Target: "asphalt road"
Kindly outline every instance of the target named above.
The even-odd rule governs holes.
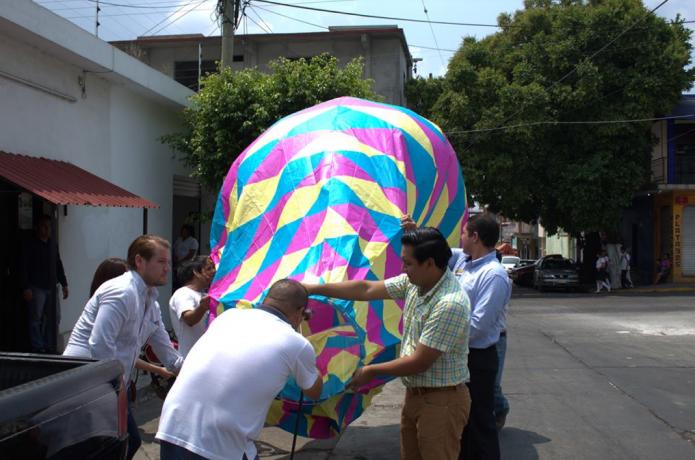
[[[558,459],[695,460],[695,294],[592,294],[538,293],[529,289],[516,289],[509,308],[508,351],[503,387],[511,403],[511,410],[500,436],[503,460]],[[395,380],[374,401],[372,406],[338,439],[330,441],[300,440],[296,459],[387,460],[399,458],[398,423],[404,388]],[[287,459],[292,436],[277,429],[266,428],[259,446],[261,458]],[[158,402],[150,400],[143,403],[137,413],[145,439],[149,442],[157,424]],[[158,459],[158,446],[147,442],[136,458]]]

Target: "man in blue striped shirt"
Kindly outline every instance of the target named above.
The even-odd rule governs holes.
[[[460,459],[473,460],[499,460],[500,452],[494,413],[494,392],[498,363],[496,345],[499,340],[501,332],[506,329],[505,309],[511,294],[511,285],[508,275],[496,257],[495,246],[499,237],[499,227],[493,216],[488,214],[482,214],[471,217],[464,227],[462,234],[462,249],[454,249],[448,265],[467,294],[471,303],[471,318],[468,365],[470,373],[469,388],[472,402],[469,421],[463,433]]]

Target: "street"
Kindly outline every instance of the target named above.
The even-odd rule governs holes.
[[[500,437],[503,458],[511,460],[554,459],[695,459],[695,296],[691,293],[614,293],[609,295],[546,293],[515,287],[508,318],[508,351],[502,387],[511,403],[511,411]],[[299,440],[296,459],[370,460],[397,459],[399,450],[398,427],[403,388],[397,380],[387,385],[368,410],[338,440],[326,441]],[[159,401],[150,398],[136,409],[145,444],[136,459],[158,459],[158,446],[151,443],[157,424]],[[277,429],[266,427],[259,445],[261,458],[287,459],[292,436]]]

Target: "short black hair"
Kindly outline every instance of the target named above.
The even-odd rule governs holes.
[[[294,309],[299,310],[302,308],[306,308],[308,301],[308,293],[305,287],[298,281],[286,278],[277,281],[273,283],[267,293],[266,298],[270,298],[286,305],[290,305]]]
[[[432,258],[438,268],[444,270],[448,266],[448,262],[451,257],[452,253],[451,249],[446,239],[438,229],[431,227],[424,227],[404,233],[401,239],[402,245],[413,247],[413,256],[420,264],[424,262],[429,258]]]
[[[201,255],[189,260],[183,262],[177,270],[177,274],[178,280],[181,284],[186,284],[190,282],[194,277],[195,272],[202,272],[205,267],[209,262],[209,256]]]
[[[471,217],[468,221],[466,225],[467,232],[469,236],[476,232],[483,245],[489,248],[494,247],[499,239],[499,226],[494,217],[489,214],[479,214]]]
[[[188,224],[184,224],[183,226],[182,224],[182,229],[186,229],[190,237],[195,237],[195,234],[193,225]]]

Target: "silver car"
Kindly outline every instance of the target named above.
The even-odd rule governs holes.
[[[576,266],[573,260],[564,258],[557,255],[546,256],[539,260],[534,271],[534,287],[540,291],[550,288],[570,290],[580,288],[579,274]]]

